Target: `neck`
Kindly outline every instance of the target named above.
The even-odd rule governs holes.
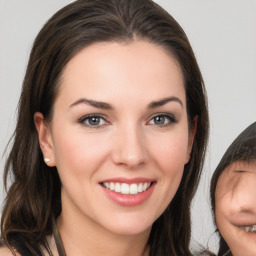
[[[67,209],[63,206],[61,214],[57,220],[57,225],[65,251],[68,256],[77,256],[92,255],[96,256],[100,255],[123,256],[149,256],[149,250],[147,243],[150,233],[150,229],[149,229],[142,233],[129,235],[117,234],[105,229],[86,216],[80,216],[84,214],[74,214],[71,208]]]

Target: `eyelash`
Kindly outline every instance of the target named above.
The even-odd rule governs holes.
[[[105,117],[101,116],[103,115],[97,114],[90,114],[85,116],[84,116],[79,119],[78,122],[84,126],[85,126],[96,129],[109,124],[108,120],[107,122],[105,118]],[[94,118],[99,119],[101,123],[103,119],[104,124],[98,124],[94,125],[89,123],[86,123],[86,121],[90,122]]]
[[[148,123],[151,125],[155,125],[161,127],[165,127],[170,125],[174,123],[177,123],[178,121],[174,115],[165,113],[160,113],[156,114],[152,117]],[[160,118],[164,117],[165,118],[165,122],[167,118],[167,123],[161,124],[150,124],[151,121],[156,119],[157,118],[161,117]]]
[[[99,114],[91,114],[81,117],[78,121],[78,123],[82,124],[82,125],[87,127],[96,129],[109,124],[105,117]],[[173,123],[177,123],[178,121],[174,115],[170,114],[163,113],[160,113],[156,114],[145,124],[150,125],[155,125],[159,127],[164,127],[172,125]],[[151,123],[153,120],[153,122],[156,121],[156,118],[165,118],[164,121],[164,123],[162,124]],[[94,118],[99,120],[99,123],[95,124],[90,124],[90,121]],[[101,122],[103,121],[104,123],[102,124]]]

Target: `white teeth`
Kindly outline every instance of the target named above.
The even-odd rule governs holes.
[[[137,194],[138,192],[138,188],[137,184],[132,184],[130,185],[130,189],[129,193],[132,194]]]
[[[246,231],[246,232],[255,233],[256,231],[256,225],[253,225],[249,226],[242,226],[240,227]]]
[[[103,185],[105,187],[109,189],[110,189],[110,184],[106,182],[104,182]]]
[[[139,183],[138,188],[138,192],[142,192],[143,191],[143,187],[142,183]]]
[[[115,186],[115,192],[116,192],[120,193],[121,191],[121,187],[120,183],[116,183]]]
[[[103,186],[111,190],[121,194],[128,195],[128,194],[135,195],[142,192],[146,191],[150,186],[151,184],[150,182],[136,183],[131,184],[121,183],[109,182],[105,182],[104,181]]]
[[[121,194],[125,194],[125,195],[129,194],[129,185],[125,183],[122,183],[121,188]]]
[[[144,192],[147,188],[147,183],[144,183],[143,186],[142,190],[143,188]]]
[[[112,182],[110,182],[110,190],[112,190],[112,192],[115,188],[115,184]]]

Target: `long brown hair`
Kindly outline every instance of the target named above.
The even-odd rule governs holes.
[[[150,250],[150,255],[164,256],[169,255],[191,255],[189,247],[191,232],[190,205],[199,181],[204,159],[209,127],[207,103],[207,99],[203,80],[196,60],[188,40],[182,28],[167,12],[151,0],[79,0],[70,4],[59,11],[45,24],[35,40],[29,60],[20,98],[17,125],[13,137],[13,145],[6,163],[4,177],[6,186],[8,177],[12,176],[12,181],[6,197],[1,223],[2,237],[9,246],[15,247],[15,236],[20,239],[35,251],[42,246],[47,247],[46,236],[52,234],[52,223],[51,218],[57,218],[61,211],[60,191],[61,185],[56,168],[50,168],[44,163],[38,140],[33,118],[35,112],[41,112],[48,122],[51,118],[53,105],[58,91],[59,79],[64,68],[68,61],[83,48],[96,42],[105,41],[125,42],[140,39],[162,46],[176,58],[182,70],[186,95],[189,129],[193,127],[194,117],[198,118],[196,135],[194,141],[190,162],[186,165],[181,183],[175,196],[166,210],[153,225],[149,240]]]
[[[216,204],[215,199],[215,193],[218,180],[223,171],[230,165],[235,162],[243,162],[247,163],[256,162],[256,121],[250,125],[240,134],[237,137],[231,144],[226,151],[220,161],[212,176],[210,188],[210,192],[212,211],[213,217],[216,224],[215,215],[215,208]],[[219,250],[218,254],[219,256],[223,255],[232,256],[232,254],[226,242],[221,235],[217,228],[217,232],[220,238],[219,243]]]

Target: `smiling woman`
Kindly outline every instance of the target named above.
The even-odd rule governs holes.
[[[138,234],[144,232],[149,233],[152,224],[162,213],[174,196],[182,177],[184,165],[188,162],[194,134],[189,132],[187,119],[185,93],[181,71],[174,58],[170,57],[162,48],[151,43],[137,40],[129,43],[96,43],[82,50],[68,63],[63,72],[59,92],[54,104],[52,118],[49,125],[45,123],[41,112],[34,115],[43,154],[51,159],[47,164],[51,166],[56,166],[62,182],[62,208],[67,210],[60,215],[59,221],[67,214],[78,217],[78,211],[96,222],[102,227],[114,233],[121,234]],[[173,95],[177,100],[159,100],[169,95]],[[87,100],[77,100],[83,95],[93,100],[94,104]],[[65,243],[65,227],[61,227],[60,232]],[[90,235],[97,231],[94,225]],[[87,224],[84,228],[88,231]]]
[[[203,81],[195,58],[186,36],[175,20],[159,6],[150,0],[78,0],[57,12],[46,24],[37,36],[31,53],[20,99],[18,120],[13,145],[5,169],[6,185],[8,175],[12,173],[14,180],[8,190],[1,223],[2,242],[13,254],[26,255],[128,255],[141,256],[192,255],[189,248],[191,227],[190,222],[190,204],[198,184],[203,163],[208,135],[208,118],[207,103]]]
[[[255,198],[256,188],[256,123],[253,123],[242,132],[234,141],[227,150],[224,155],[214,173],[211,182],[211,196],[212,208],[215,215],[215,219],[220,237],[220,246],[218,255],[241,256],[245,255],[252,256],[256,254],[255,231],[256,233],[256,196]]]

